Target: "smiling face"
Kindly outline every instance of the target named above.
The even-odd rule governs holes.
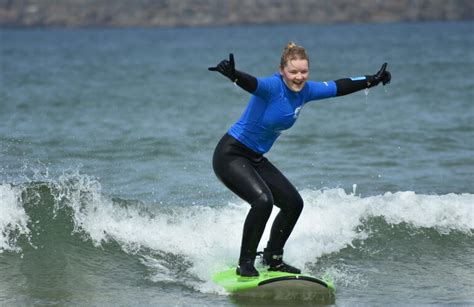
[[[309,65],[307,59],[300,59],[296,58],[298,59],[289,60],[282,66],[280,66],[280,73],[282,76],[284,81],[288,88],[294,92],[298,92],[302,90],[308,78],[309,74]]]

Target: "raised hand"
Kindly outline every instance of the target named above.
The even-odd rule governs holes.
[[[374,75],[373,76],[373,80],[371,80],[372,86],[379,84],[381,81],[383,85],[389,84],[391,80],[391,74],[390,72],[386,70],[388,64],[386,63],[384,63],[379,71]]]
[[[229,60],[222,60],[217,66],[208,68],[209,71],[216,71],[222,74],[227,77],[233,82],[235,82],[237,78],[236,75],[234,57],[232,53],[230,53],[229,56]]]

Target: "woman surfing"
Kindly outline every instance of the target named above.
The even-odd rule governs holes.
[[[391,82],[391,74],[386,69],[387,63],[383,64],[380,70],[374,75],[369,75],[353,78],[345,78],[332,81],[318,82],[308,80],[309,74],[309,60],[304,47],[289,42],[283,51],[278,72],[268,77],[257,78],[251,75],[235,69],[234,54],[229,54],[229,59],[221,61],[218,65],[208,69],[221,73],[237,85],[251,94],[247,107],[238,121],[233,124],[217,145],[213,158],[213,168],[217,176],[228,189],[250,204],[251,208],[245,220],[238,265],[236,273],[241,276],[260,276],[254,265],[257,252],[257,248],[274,205],[280,209],[273,223],[267,245],[263,252],[263,263],[268,266],[268,270],[300,274],[300,270],[283,261],[283,249],[303,209],[303,201],[295,186],[263,155],[269,151],[281,132],[293,126],[303,106],[310,101],[345,95],[381,84],[385,85]]]

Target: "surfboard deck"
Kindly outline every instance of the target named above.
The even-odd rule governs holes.
[[[235,267],[218,273],[213,276],[213,281],[224,288],[228,292],[234,296],[268,297],[277,298],[296,298],[311,299],[312,297],[324,295],[333,295],[335,291],[334,284],[330,281],[303,274],[294,274],[282,272],[275,272],[264,269],[259,269],[260,277],[242,277],[236,274]]]

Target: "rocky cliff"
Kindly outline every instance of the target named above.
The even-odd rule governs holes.
[[[250,24],[287,23],[323,23],[346,22],[383,22],[445,20],[474,20],[474,0],[468,0],[291,0],[131,0],[0,0],[0,26],[57,26],[61,27],[92,26],[176,26]]]

